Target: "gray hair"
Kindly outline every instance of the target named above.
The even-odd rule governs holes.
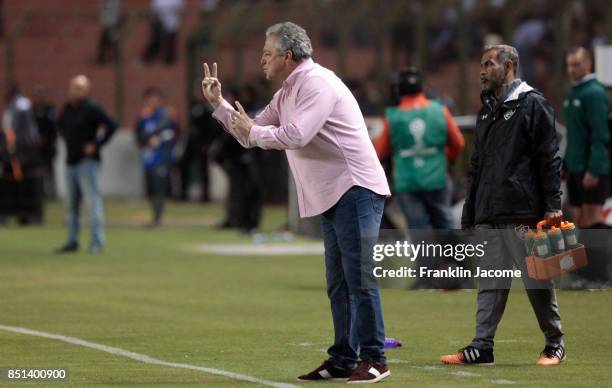
[[[270,26],[266,31],[266,36],[273,35],[277,36],[276,48],[278,53],[282,53],[289,50],[293,55],[293,60],[300,62],[303,60],[311,57],[313,51],[310,39],[307,34],[305,29],[291,22],[283,22]]]
[[[499,45],[488,45],[483,48],[483,53],[487,52],[491,50],[496,50],[497,54],[496,56],[497,60],[503,64],[507,61],[511,61],[513,65],[514,69],[514,74],[516,75],[518,71],[519,65],[519,55],[517,50],[515,47],[508,45],[501,44]]]

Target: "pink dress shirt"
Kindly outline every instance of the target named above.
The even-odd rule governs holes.
[[[336,204],[347,190],[354,186],[362,186],[384,196],[391,196],[388,183],[371,141],[360,109],[353,95],[340,79],[331,71],[308,59],[300,63],[284,82],[265,109],[256,116],[248,138],[234,132],[230,126],[232,107],[225,99],[212,114],[243,146],[249,148],[257,146],[264,149],[286,150],[287,157],[296,185],[300,217],[308,217],[321,214]]]

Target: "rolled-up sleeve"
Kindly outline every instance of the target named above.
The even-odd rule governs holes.
[[[295,104],[295,110],[285,125],[259,125],[264,120],[258,120],[256,125],[251,128],[249,139],[250,144],[265,149],[297,149],[306,146],[321,129],[333,110],[338,100],[338,96],[336,92],[327,81],[320,77],[313,77],[304,82],[297,93]]]

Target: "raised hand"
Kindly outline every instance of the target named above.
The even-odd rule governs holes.
[[[231,125],[233,130],[237,133],[243,136],[248,138],[251,128],[254,124],[252,119],[247,114],[244,109],[238,101],[234,102],[239,110],[232,112],[231,117]]]
[[[203,64],[204,77],[202,81],[202,92],[204,96],[211,105],[216,108],[222,101],[221,88],[221,84],[217,77],[217,64],[213,62],[212,69],[212,74],[209,68],[207,62]]]

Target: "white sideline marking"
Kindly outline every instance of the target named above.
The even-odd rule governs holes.
[[[463,371],[456,371],[454,372],[450,372],[451,375],[459,376],[464,377],[480,377],[481,375],[476,373]]]
[[[480,374],[472,372],[460,370],[458,371],[451,371],[447,368],[439,366],[429,365],[417,366],[419,365],[410,365],[411,368],[432,371],[439,372],[450,375],[464,377],[482,378],[483,376]],[[494,384],[503,385],[513,385],[518,383],[512,380],[502,379],[495,379],[493,380],[489,380],[487,381]]]
[[[216,375],[227,377],[232,379],[246,381],[258,384],[280,388],[299,388],[296,385],[260,379],[246,375],[236,373],[213,368],[204,367],[188,364],[170,362],[164,361],[142,354],[131,352],[123,349],[87,341],[82,339],[44,332],[29,329],[25,328],[8,326],[0,324],[0,330],[3,330],[15,333],[29,335],[58,340],[67,343],[81,346],[132,359],[138,361],[150,364],[166,366],[170,367],[194,370]]]
[[[495,380],[491,380],[490,382],[494,384],[509,385],[517,384],[516,383],[516,382],[509,380],[502,379],[499,379]]]
[[[427,366],[429,365],[422,366],[412,365],[411,368],[427,370],[432,370],[434,371],[443,370],[443,368],[438,366]]]

